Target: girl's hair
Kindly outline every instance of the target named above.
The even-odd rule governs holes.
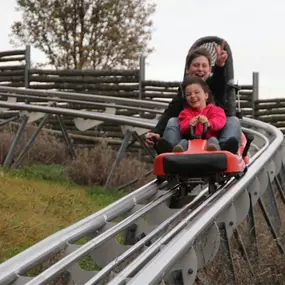
[[[184,80],[182,85],[183,91],[184,95],[185,94],[185,90],[187,86],[194,84],[196,84],[200,85],[204,92],[209,94],[208,98],[207,103],[213,103],[213,97],[210,89],[206,82],[201,78],[197,76],[187,76]]]
[[[210,90],[206,82],[201,78],[197,76],[188,76],[184,79],[183,83],[183,87],[184,93],[186,88],[186,87],[193,84],[197,84],[200,85],[205,93],[210,93]]]

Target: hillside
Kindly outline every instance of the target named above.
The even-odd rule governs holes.
[[[97,211],[123,196],[125,193],[119,192],[107,191],[99,187],[83,187],[73,184],[64,176],[62,167],[54,165],[47,166],[37,165],[39,166],[28,167],[21,170],[15,170],[7,172],[1,170],[0,175],[0,199],[1,203],[0,212],[0,263],[20,252],[55,232]]]

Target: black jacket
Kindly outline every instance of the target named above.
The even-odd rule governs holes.
[[[213,75],[207,79],[206,83],[207,83],[211,91],[214,96],[214,101],[216,105],[221,107],[225,110],[225,85],[226,87],[225,80],[225,71],[224,67],[215,66],[213,71]],[[178,117],[179,113],[184,109],[184,99],[181,91],[181,87],[179,87],[177,93],[177,94],[169,104],[169,105],[160,118],[156,126],[152,131],[161,135],[162,136],[165,128],[169,119],[173,117]]]

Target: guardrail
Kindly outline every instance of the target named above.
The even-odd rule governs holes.
[[[182,284],[193,284],[196,278],[196,273],[215,257],[220,243],[219,230],[226,241],[237,231],[237,225],[249,215],[253,221],[252,210],[257,201],[264,206],[262,198],[266,189],[272,192],[272,182],[284,170],[283,162],[284,158],[282,146],[283,136],[281,132],[273,126],[257,121],[246,118],[242,120],[244,131],[254,134],[255,138],[254,144],[250,151],[252,155],[250,168],[245,176],[239,180],[233,179],[212,196],[205,199],[206,188],[191,202],[182,209],[170,209],[168,205],[169,200],[176,188],[177,184],[161,183],[155,180],[106,208],[51,236],[0,265],[0,284],[44,284],[60,276],[70,282],[77,284],[96,284],[109,278],[110,284],[124,284],[128,281],[132,284],[157,284],[161,282],[172,281],[177,270],[182,272]],[[115,122],[123,127],[125,131],[151,128],[157,121],[140,118],[121,116],[96,112],[82,111],[67,108],[8,102],[0,102],[0,107],[7,109],[20,110],[25,122],[34,116],[33,112],[45,114],[68,115],[76,118]],[[60,253],[59,260],[35,277],[29,277],[25,276],[30,269],[52,256]],[[79,267],[78,261],[88,254],[101,270],[97,271],[86,271]],[[123,102],[124,99],[115,98],[117,104],[132,104],[146,108],[152,108],[154,103],[157,108],[163,108],[165,104],[143,101]],[[269,216],[265,213],[266,219],[282,252],[283,248],[279,241],[278,227],[274,224]],[[20,90],[2,89],[0,92],[10,92],[32,96],[40,93],[33,93],[29,90]],[[115,237],[119,233],[133,236],[126,236],[124,244],[117,243]],[[83,246],[75,243],[84,237],[89,240]],[[65,97],[76,96],[62,92],[57,95]],[[254,233],[255,226],[251,221],[251,234]],[[282,184],[283,180],[279,177],[276,183]],[[120,272],[114,274],[119,265]],[[276,212],[276,208],[272,206],[271,210]],[[40,91],[45,96],[49,93]],[[279,190],[283,193],[282,185]],[[102,97],[98,100],[107,100]],[[120,222],[115,222],[120,217]],[[134,254],[139,255],[135,259]],[[128,266],[123,262],[129,262]],[[197,192],[202,189],[198,187]]]

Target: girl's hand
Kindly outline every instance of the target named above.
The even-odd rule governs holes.
[[[198,121],[203,124],[206,123],[210,124],[209,123],[208,118],[206,116],[202,115],[200,115]]]
[[[195,126],[196,126],[199,120],[199,116],[195,116],[197,117],[192,118],[189,123],[189,125],[194,127]]]

